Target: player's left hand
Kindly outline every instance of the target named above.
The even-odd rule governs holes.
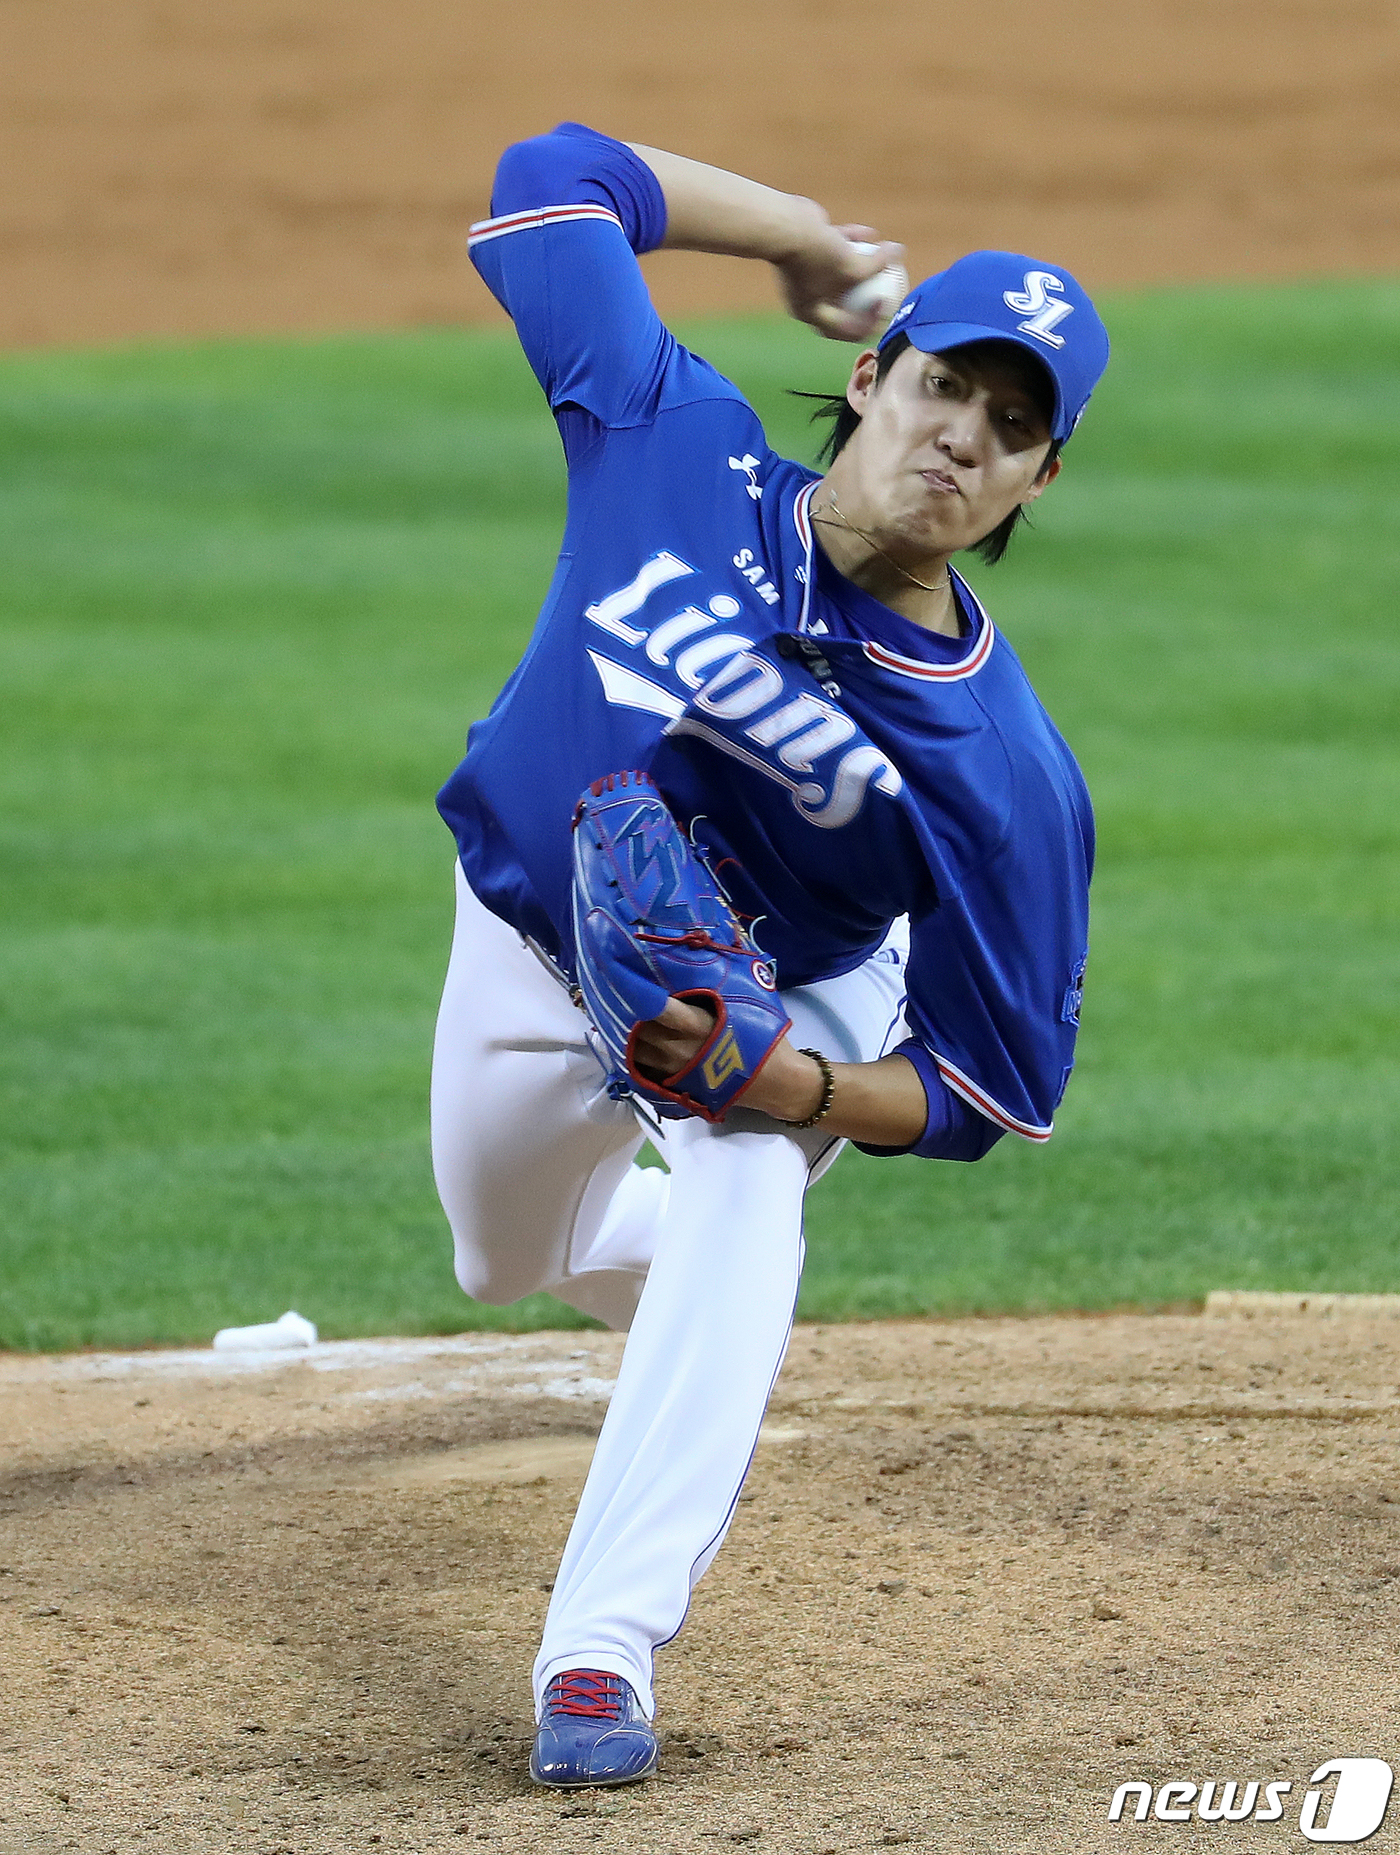
[[[709,1038],[715,1023],[713,1010],[672,996],[660,1017],[640,1024],[634,1035],[634,1060],[643,1072],[659,1082],[690,1067]]]
[[[701,1117],[717,1123],[744,1093],[791,1025],[776,991],[773,969],[739,922],[721,889],[643,771],[622,771],[596,780],[580,798],[574,817],[573,921],[578,995],[606,1054],[610,1094],[634,1094],[665,1118]]]

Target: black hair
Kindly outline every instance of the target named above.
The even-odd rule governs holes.
[[[830,466],[860,425],[861,416],[844,396],[809,393],[793,390],[793,396],[818,401],[811,415],[812,421],[829,420],[832,425],[818,451],[817,462]],[[1017,527],[1027,519],[1025,507],[1018,505],[993,529],[968,549],[991,565],[1001,560]],[[1027,383],[1047,424],[1052,420],[1054,411],[1053,385],[1045,369],[1028,356]],[[876,371],[876,385],[881,384],[900,355],[911,345],[907,334],[900,333],[879,352]],[[1035,481],[1042,481],[1061,452],[1061,441],[1053,440]],[[1004,348],[1015,344],[988,341],[962,345],[957,351],[974,357],[979,349],[992,347]]]

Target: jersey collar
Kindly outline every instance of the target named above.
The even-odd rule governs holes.
[[[948,683],[973,677],[989,660],[996,640],[994,627],[980,600],[961,574],[949,566],[958,594],[979,621],[978,635],[965,657],[951,663],[915,658],[871,639],[862,643],[863,652],[872,663],[892,673],[927,682]],[[816,578],[815,535],[809,509],[819,479],[807,482],[799,489],[792,503],[793,522],[804,554],[803,593],[798,629],[804,632],[810,629],[812,593]]]

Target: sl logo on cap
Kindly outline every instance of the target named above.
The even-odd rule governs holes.
[[[1058,325],[1074,312],[1074,304],[1053,298],[1050,292],[1061,296],[1065,288],[1063,280],[1055,274],[1042,270],[1031,270],[1025,274],[1022,292],[1005,291],[1002,298],[1008,308],[1027,317],[1017,325],[1019,331],[1028,334],[1055,349],[1063,348],[1066,338],[1053,332]]]

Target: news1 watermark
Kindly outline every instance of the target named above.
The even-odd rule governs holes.
[[[1314,1843],[1355,1844],[1368,1840],[1382,1826],[1391,1796],[1394,1775],[1390,1764],[1377,1757],[1326,1759],[1302,1785],[1288,1780],[1170,1780],[1155,1785],[1144,1780],[1126,1780],[1115,1789],[1108,1811],[1109,1822],[1292,1822],[1295,1808],[1297,1828],[1304,1838]]]

